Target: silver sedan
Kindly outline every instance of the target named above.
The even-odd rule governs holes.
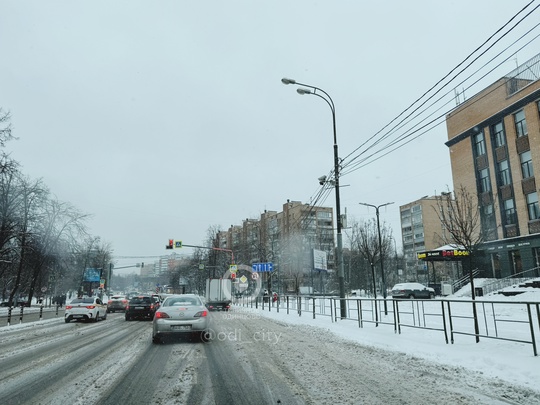
[[[169,295],[163,302],[160,307],[155,313],[153,320],[153,328],[152,341],[155,343],[160,343],[164,337],[171,336],[195,335],[202,341],[208,341],[210,337],[210,315],[208,310],[198,295],[194,294]]]

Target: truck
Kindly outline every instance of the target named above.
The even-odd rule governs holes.
[[[227,278],[221,279],[206,279],[206,292],[205,296],[207,308],[211,311],[228,311],[230,308],[232,300],[232,280]]]

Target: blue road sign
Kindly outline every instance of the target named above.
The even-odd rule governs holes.
[[[269,272],[273,271],[273,263],[271,262],[267,262],[265,263],[253,263],[252,266],[252,270],[255,272]]]

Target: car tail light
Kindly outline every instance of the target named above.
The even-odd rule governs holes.
[[[194,316],[195,317],[206,317],[208,315],[208,311],[201,311],[197,312]]]
[[[129,308],[129,305],[126,305],[126,310],[129,310],[130,306]]]
[[[155,314],[155,318],[170,318],[170,317],[167,313],[163,312],[156,312]]]
[[[154,308],[154,304],[151,304],[150,307],[151,310],[155,309]]]
[[[124,304],[127,304],[128,301],[124,299],[125,300],[122,300],[123,305]]]
[[[73,307],[74,306],[68,305],[66,305],[65,309],[72,309]]]
[[[94,309],[95,307],[95,305],[89,305],[85,307],[88,309]]]

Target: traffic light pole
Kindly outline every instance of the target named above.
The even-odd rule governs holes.
[[[188,247],[205,249],[210,250],[214,250],[227,252],[231,254],[232,265],[233,264],[235,263],[234,257],[234,253],[232,250],[228,249],[221,248],[215,247],[209,247],[194,245],[190,245],[181,243],[181,247]],[[166,245],[166,249],[173,249],[174,247],[174,243],[172,239],[169,240],[169,245]]]

